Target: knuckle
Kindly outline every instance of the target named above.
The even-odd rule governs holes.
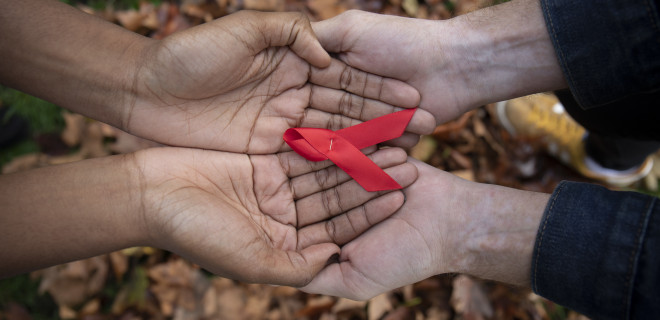
[[[366,204],[364,204],[359,207],[360,212],[364,218],[367,225],[369,227],[373,225],[374,225],[370,219],[367,208],[366,209]]]
[[[393,154],[392,155],[392,159],[393,159],[398,163],[402,163],[406,161],[408,156],[405,150],[404,150],[400,148],[391,148]]]
[[[349,113],[351,109],[352,99],[352,95],[348,92],[343,92],[340,100],[339,107],[339,114],[347,114]]]
[[[329,179],[329,175],[327,171],[328,170],[319,170],[314,173],[316,182],[321,189],[325,189]]]
[[[340,78],[340,89],[345,90],[347,90],[351,84],[353,76],[353,70],[350,66],[346,65],[344,65],[344,67],[341,73]]]
[[[337,232],[336,228],[336,224],[333,219],[329,220],[325,223],[325,228],[327,233],[333,242],[337,242],[337,236],[336,232]]]
[[[325,190],[327,191],[323,191],[321,195],[321,200],[323,208],[328,215],[332,214],[331,213],[331,196],[332,198],[331,192],[328,191],[330,190]]]

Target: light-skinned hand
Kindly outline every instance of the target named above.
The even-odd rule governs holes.
[[[538,0],[515,0],[503,4],[479,10],[447,20],[437,21],[399,17],[352,10],[330,19],[313,24],[314,31],[324,48],[352,67],[382,76],[401,80],[415,87],[421,95],[420,108],[431,112],[439,124],[455,119],[465,112],[488,103],[500,101],[533,93],[565,88],[566,84],[549,37]]]
[[[328,265],[303,291],[339,296],[357,300],[365,300],[384,292],[439,274],[458,272],[519,285],[529,285],[530,275],[531,254],[540,220],[549,195],[511,189],[499,186],[470,182],[416,160],[408,160],[418,168],[419,179],[405,190],[406,200],[403,206],[392,216],[342,247],[339,263]]]

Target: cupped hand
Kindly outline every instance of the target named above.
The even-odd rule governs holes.
[[[368,193],[345,173],[330,162],[309,162],[293,152],[288,152],[270,155],[246,155],[194,149],[163,148],[143,151],[136,154],[135,159],[142,186],[142,207],[151,245],[175,252],[219,275],[243,281],[298,286],[306,285],[326,264],[331,257],[340,252],[339,247],[394,213],[404,201],[402,191]],[[412,183],[417,177],[416,167],[406,162],[406,153],[397,147],[374,152],[370,157],[404,187]]]
[[[493,6],[447,20],[436,21],[407,18],[356,11],[349,11],[333,18],[313,24],[314,31],[325,49],[338,55],[339,59],[351,66],[367,72],[404,81],[417,89],[421,96],[420,108],[431,112],[439,124],[456,118],[465,112],[483,105],[535,93],[565,88],[566,84],[546,28],[538,1],[512,1],[501,5]]]
[[[308,292],[339,296],[357,300],[365,300],[383,292],[416,282],[437,274],[459,272],[518,285],[529,285],[532,250],[540,220],[547,201],[548,195],[467,181],[418,161],[408,160],[417,167],[419,176],[416,182],[405,189],[406,203],[392,216],[342,247],[338,263],[329,265],[315,277],[311,283],[302,289]]]
[[[242,11],[206,24],[177,33],[159,42],[153,42],[145,51],[143,65],[136,73],[131,106],[125,113],[122,127],[129,132],[169,145],[194,147],[253,154],[263,154],[288,150],[281,137],[286,129],[294,127],[318,127],[336,130],[405,108],[414,107],[419,103],[419,95],[415,89],[400,81],[365,73],[330,57],[319,44],[306,17],[296,13],[265,13]],[[416,143],[418,134],[429,133],[435,125],[431,115],[421,110],[413,119],[408,127],[410,133],[399,139],[399,145],[409,147]]]
[[[333,18],[313,24],[314,30],[320,42],[328,52],[336,53],[340,60],[355,68],[382,76],[401,80],[416,88],[421,96],[420,108],[427,110],[433,114],[439,124],[457,117],[464,112],[462,97],[464,80],[455,65],[446,57],[451,49],[451,41],[442,42],[442,32],[438,32],[441,24],[449,22],[406,18],[351,10]],[[450,36],[459,39],[456,34]]]
[[[460,193],[456,193],[455,188],[461,183],[451,174],[437,176],[435,170],[412,160],[418,166],[419,174],[417,181],[405,190],[406,203],[399,211],[358,238],[342,247],[339,263],[331,264],[318,275],[303,291],[340,296],[356,300],[366,300],[376,295],[438,274],[440,270],[449,269],[448,264],[439,254],[452,236],[452,222],[442,218],[451,210],[458,210],[460,206]]]

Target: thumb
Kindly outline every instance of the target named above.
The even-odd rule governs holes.
[[[341,15],[330,19],[312,23],[312,28],[318,39],[323,48],[329,52],[339,53],[342,52],[342,44],[344,37],[339,35],[345,33],[344,26],[340,21]]]
[[[303,287],[299,288],[302,291],[309,293],[336,296],[358,301],[359,300],[366,301],[380,293],[373,289],[374,282],[372,281],[366,283],[362,281],[354,281],[357,279],[363,279],[364,275],[354,269],[350,262],[341,262],[329,265],[318,274],[310,283]],[[386,288],[379,288],[383,292],[387,291]]]
[[[357,36],[363,32],[363,27],[369,24],[364,21],[370,19],[375,15],[370,13],[357,10],[349,10],[333,18],[313,23],[312,28],[320,43],[328,52],[339,53],[350,51],[351,47],[355,41]]]
[[[336,245],[332,243],[325,243],[310,246],[300,251],[287,251],[274,249],[273,254],[273,259],[268,259],[263,272],[265,279],[269,279],[269,283],[285,285],[295,287],[301,287],[307,285],[326,265],[329,260],[335,255],[340,254],[340,248]]]
[[[303,13],[259,13],[262,22],[260,31],[263,36],[266,43],[270,46],[288,46],[300,57],[317,68],[324,68],[330,65],[331,58],[321,45],[318,40],[307,17]]]

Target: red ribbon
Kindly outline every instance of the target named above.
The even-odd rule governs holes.
[[[399,189],[403,188],[359,150],[401,136],[417,108],[393,113],[364,122],[360,124],[336,131],[317,128],[290,128],[283,135],[284,141],[295,151],[309,161],[321,161],[329,159],[353,178],[367,191],[377,191]]]

